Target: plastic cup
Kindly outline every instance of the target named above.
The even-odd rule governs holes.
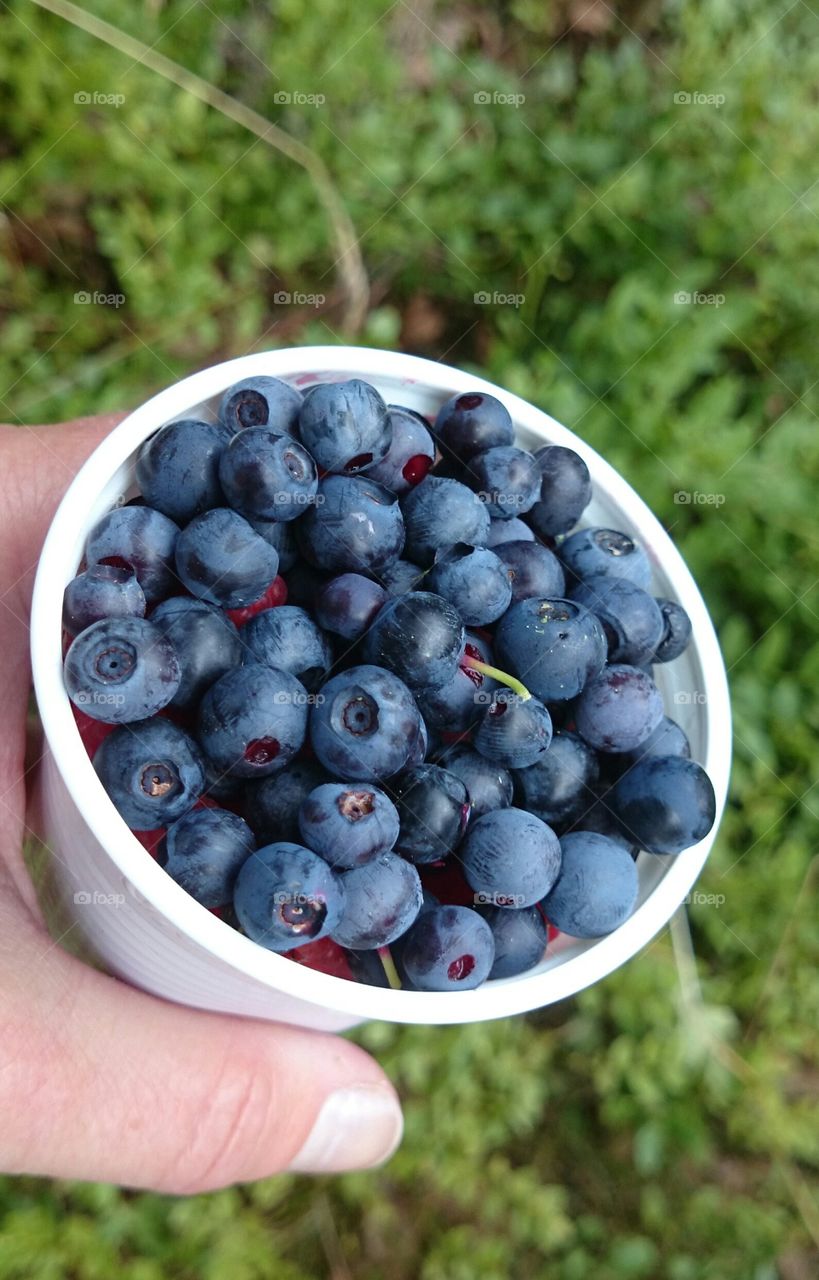
[[[56,513],[44,545],[35,584],[31,628],[34,684],[46,738],[40,785],[45,837],[55,857],[55,878],[68,912],[88,944],[109,970],[135,986],[186,1005],[337,1031],[370,1019],[423,1024],[447,1024],[486,1020],[539,1008],[572,995],[605,977],[644,947],[667,922],[691,890],[709,854],[725,804],[730,762],[731,727],[726,672],[708,611],[682,557],[642,499],[599,454],[544,412],[489,382],[446,365],[398,353],[354,347],[299,347],[241,357],[194,374],[150,399],[112,431],[77,474]],[[164,423],[184,417],[215,417],[222,391],[240,379],[259,374],[275,375],[303,388],[316,382],[358,377],[372,382],[386,399],[432,415],[451,394],[471,390],[488,391],[507,404],[523,447],[535,447],[545,442],[570,446],[584,458],[592,475],[594,497],[582,523],[622,528],[644,544],[652,564],[654,593],[678,600],[691,616],[694,637],[685,655],[655,671],[668,710],[690,737],[693,756],[705,766],[716,792],[716,822],[707,838],[675,858],[639,854],[639,899],[632,917],[612,934],[594,942],[559,936],[538,967],[517,978],[489,982],[476,990],[454,993],[425,993],[376,988],[316,972],[260,947],[211,914],[171,880],[128,829],[99,783],[76,726],[62,679],[61,610],[64,587],[77,572],[88,531],[106,511],[133,492],[133,463],[140,444]]]

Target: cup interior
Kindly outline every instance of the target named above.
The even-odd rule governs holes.
[[[32,617],[32,648],[35,685],[47,740],[57,765],[84,820],[141,898],[204,948],[257,981],[356,1017],[406,1022],[445,1023],[481,1020],[537,1008],[568,996],[598,980],[635,954],[661,929],[691,889],[711,849],[725,802],[730,758],[730,713],[725,669],[709,615],[691,574],[657,519],[625,480],[584,442],[536,407],[474,375],[430,361],[395,353],[351,347],[305,348],[250,355],[197,373],[154,397],[124,420],[99,447],[74,479],[57,513],[45,543],[36,580]],[[215,419],[224,389],[242,378],[262,374],[280,377],[303,390],[317,382],[359,377],[372,383],[389,403],[405,405],[431,417],[450,395],[472,389],[489,391],[507,404],[515,424],[518,443],[529,449],[549,442],[573,448],[584,458],[592,475],[593,497],[581,523],[622,529],[644,544],[652,565],[652,593],[678,600],[692,617],[693,638],[685,655],[654,670],[667,713],[679,722],[691,741],[692,754],[709,772],[717,797],[717,820],[706,839],[674,858],[639,853],[639,898],[633,914],[613,935],[587,942],[560,934],[537,967],[516,978],[488,982],[478,990],[459,993],[424,993],[374,988],[315,972],[254,944],[200,906],[167,876],[131,833],[102,788],[80,738],[62,680],[61,607],[64,588],[78,570],[88,532],[105,512],[134,495],[134,462],[141,443],[164,423],[187,417]]]

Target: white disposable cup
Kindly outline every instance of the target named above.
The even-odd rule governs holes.
[[[605,977],[648,944],[690,892],[711,849],[724,807],[729,774],[731,731],[726,672],[709,614],[683,559],[653,514],[626,481],[594,450],[540,409],[473,374],[405,354],[355,347],[333,346],[279,350],[235,359],[194,374],[150,399],[114,429],[80,470],[59,506],[45,542],[35,583],[31,625],[34,684],[45,734],[41,795],[45,836],[54,855],[57,880],[71,917],[95,953],[112,972],[138,987],[186,1005],[337,1031],[369,1019],[440,1025],[485,1020],[535,1009],[570,996]],[[432,415],[454,392],[490,391],[507,405],[523,447],[552,443],[573,447],[587,462],[595,494],[582,523],[625,529],[644,545],[652,562],[654,593],[680,601],[692,620],[694,637],[685,655],[655,671],[669,713],[680,722],[690,738],[693,756],[705,766],[717,794],[715,827],[704,840],[675,858],[639,854],[639,899],[632,917],[611,935],[592,942],[559,936],[540,965],[523,975],[459,993],[425,993],[377,988],[325,975],[261,948],[210,913],[171,880],[129,830],[100,785],[76,727],[62,678],[61,609],[64,588],[77,571],[87,534],[100,517],[132,490],[134,458],[141,443],[165,422],[189,416],[214,417],[223,391],[235,381],[259,374],[274,375],[299,386],[354,377],[370,380],[387,400]]]

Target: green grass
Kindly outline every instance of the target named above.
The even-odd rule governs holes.
[[[815,780],[819,638],[817,299],[819,295],[819,186],[812,185],[819,141],[817,16],[806,2],[573,4],[547,0],[388,3],[147,3],[95,0],[93,11],[280,125],[324,163],[356,229],[371,288],[364,326],[350,332],[350,284],[338,267],[335,231],[308,171],[141,64],[22,0],[0,11],[0,198],[0,415],[29,423],[132,405],[192,369],[256,348],[348,340],[415,351],[481,371],[561,418],[618,466],[666,522],[699,580],[718,626],[732,682],[736,738],[731,804],[700,888],[726,901],[689,909],[702,995],[684,994],[669,933],[606,982],[565,1006],[493,1025],[450,1029],[367,1027],[357,1037],[383,1060],[407,1102],[407,1141],[386,1171],[320,1182],[286,1178],[188,1200],[24,1179],[0,1180],[0,1280],[337,1278],[467,1280],[544,1275],[560,1280],[805,1280],[818,1272],[819,1022]],[[122,307],[75,304],[77,291],[126,295]],[[74,104],[79,92],[124,94],[121,107]],[[325,95],[324,106],[277,103],[281,92]],[[277,305],[280,291],[323,296],[320,305]],[[721,495],[722,505],[674,502],[676,492]],[[520,105],[474,102],[475,93],[525,95]],[[475,294],[526,295],[522,305],[476,303]],[[682,305],[674,294],[696,291],[725,301]],[[674,102],[679,93],[719,95],[724,102]]]

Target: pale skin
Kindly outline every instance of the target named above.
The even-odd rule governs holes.
[[[344,1039],[279,1025],[192,1010],[149,996],[84,964],[54,943],[47,933],[22,853],[24,838],[38,828],[31,797],[34,768],[25,773],[26,721],[30,680],[28,617],[37,557],[54,510],[78,467],[120,417],[110,416],[40,427],[0,427],[0,693],[4,729],[0,737],[0,1036],[0,1167],[7,1172],[107,1181],[176,1194],[197,1193],[283,1171],[301,1150],[328,1095],[346,1087],[381,1110],[380,1140],[364,1117],[356,1129],[366,1136],[326,1161],[311,1145],[308,1167],[349,1168],[377,1163],[399,1139],[400,1121],[395,1092],[379,1066],[362,1050]],[[35,743],[29,757],[36,761],[41,752]]]

